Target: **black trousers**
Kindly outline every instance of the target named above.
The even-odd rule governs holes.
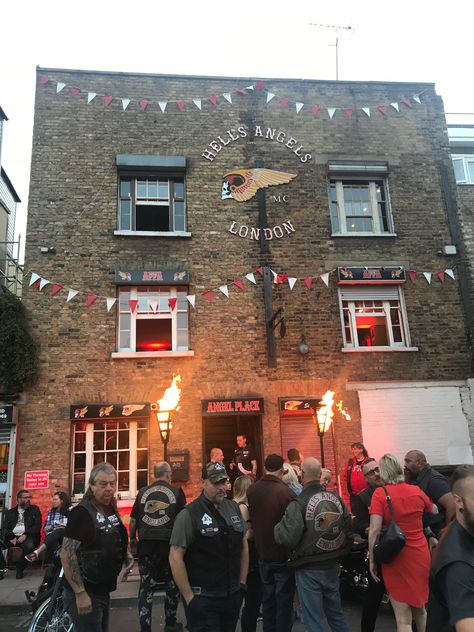
[[[247,578],[247,590],[245,593],[244,604],[241,615],[241,628],[242,632],[256,632],[257,620],[262,600],[263,589],[259,570],[258,566],[249,571]]]
[[[368,587],[365,593],[363,604],[363,609],[361,617],[361,632],[374,632],[381,601],[385,591],[384,581],[376,582],[369,571],[368,578]],[[381,578],[380,568],[378,574]]]
[[[235,632],[243,596],[243,591],[239,590],[228,597],[211,597],[196,595],[193,598],[185,608],[187,620],[187,627],[190,632]]]
[[[9,548],[16,546],[20,547],[23,553],[19,559],[15,562],[16,570],[19,571],[23,571],[26,567],[28,563],[26,559],[25,560],[25,555],[33,552],[39,543],[39,537],[28,536],[24,542],[14,545],[9,542],[7,542]]]

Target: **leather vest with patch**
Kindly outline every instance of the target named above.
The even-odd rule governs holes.
[[[175,517],[177,512],[177,504],[180,488],[171,485],[163,481],[156,481],[140,492],[140,495],[138,500],[139,516],[137,521],[138,525],[138,532],[139,540],[152,540],[169,541],[171,534]]]

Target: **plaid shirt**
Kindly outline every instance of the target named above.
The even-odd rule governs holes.
[[[51,527],[54,529],[60,526],[66,526],[68,517],[65,515],[61,514],[59,510],[50,510],[46,518],[44,525],[44,529]]]

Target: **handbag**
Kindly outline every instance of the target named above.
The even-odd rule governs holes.
[[[387,489],[383,486],[391,518],[390,524],[377,535],[373,551],[375,562],[378,564],[391,562],[406,544],[406,536],[398,525],[394,520],[393,507]]]

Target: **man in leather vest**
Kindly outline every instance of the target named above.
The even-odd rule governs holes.
[[[248,547],[244,525],[237,503],[226,498],[227,474],[223,463],[217,462],[207,464],[203,469],[203,490],[201,495],[182,510],[176,518],[170,541],[170,564],[174,579],[184,599],[189,632],[234,632],[237,622],[245,588],[248,569]]]
[[[428,609],[427,629],[431,632],[472,632],[474,628],[474,465],[462,465],[455,469],[452,478],[452,490],[456,507],[456,515],[454,521],[442,536],[433,560],[430,581],[430,599]]]
[[[165,613],[165,623],[164,632],[179,632],[183,627],[176,620],[179,592],[171,576],[168,559],[169,553],[169,542],[175,518],[187,502],[183,490],[179,487],[171,485],[171,466],[166,462],[156,463],[154,468],[155,482],[139,491],[130,515],[130,539],[132,544],[136,543],[136,534],[138,526],[138,538],[137,550],[139,562],[140,582],[138,597],[138,607],[141,632],[151,632],[153,594],[158,582],[164,579],[166,592],[164,605]]]
[[[350,632],[342,610],[339,589],[340,561],[350,549],[349,535],[352,530],[352,517],[342,499],[335,492],[324,490],[320,484],[321,464],[317,459],[311,457],[304,460],[302,464],[303,490],[299,496],[288,504],[284,516],[274,529],[275,541],[286,548],[289,554],[288,566],[295,568],[296,581],[299,598],[302,606],[305,625],[312,632],[323,632],[325,615],[331,630],[339,632]]]
[[[116,490],[117,472],[110,463],[100,463],[92,468],[89,479],[89,486],[80,504],[71,510],[64,532],[61,556],[65,579],[64,596],[64,604],[74,624],[74,632],[107,632],[110,600],[110,593],[116,589],[118,576],[124,564],[130,569],[133,564],[133,559],[128,549],[128,538],[126,530],[119,516],[114,495]]]

